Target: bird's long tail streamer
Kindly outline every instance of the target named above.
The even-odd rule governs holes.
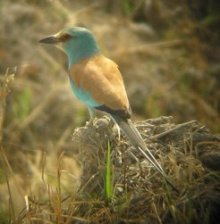
[[[113,115],[113,118],[131,142],[133,146],[135,146],[141,153],[155,168],[158,172],[162,174],[162,175],[170,186],[175,190],[178,191],[177,189],[171,181],[159,163],[155,158],[151,152],[147,147],[142,138],[139,132],[134,125],[131,120],[125,120],[122,118]]]

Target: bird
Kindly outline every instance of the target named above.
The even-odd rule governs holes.
[[[174,189],[177,190],[176,188],[160,164],[148,148],[140,134],[131,119],[131,109],[122,75],[117,64],[112,60],[104,56],[95,37],[91,31],[84,27],[72,26],[63,29],[57,33],[46,37],[38,41],[41,43],[54,45],[61,49],[66,54],[68,61],[68,76],[72,90],[76,97],[86,105],[90,111],[90,115],[97,110],[107,113],[120,128],[130,142],[152,165],[165,179],[168,184]]]

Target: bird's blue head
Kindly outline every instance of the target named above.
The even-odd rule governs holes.
[[[99,54],[99,48],[95,38],[91,32],[87,29],[82,27],[69,27],[71,28],[66,28],[62,30],[54,35],[45,38],[40,40],[39,42],[49,44],[55,44],[65,52],[68,58],[69,66],[69,67],[74,64],[75,64],[84,59],[86,59],[97,54]]]

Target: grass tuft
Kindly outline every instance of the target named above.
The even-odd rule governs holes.
[[[113,185],[112,174],[112,170],[111,153],[111,148],[109,140],[108,142],[106,158],[106,162],[105,177],[105,196],[107,203],[110,202],[111,204],[113,197],[112,199],[113,195],[112,186]]]

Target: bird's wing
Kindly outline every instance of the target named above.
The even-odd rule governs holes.
[[[107,58],[103,56],[99,55],[100,56],[96,56],[89,58],[91,59],[84,60],[79,63],[72,66],[70,70],[70,76],[76,86],[89,93],[96,102],[103,106],[100,109],[105,110],[106,107],[106,112],[117,111],[122,111],[130,113],[130,108],[123,80],[120,71],[118,70],[118,66],[114,62]]]

